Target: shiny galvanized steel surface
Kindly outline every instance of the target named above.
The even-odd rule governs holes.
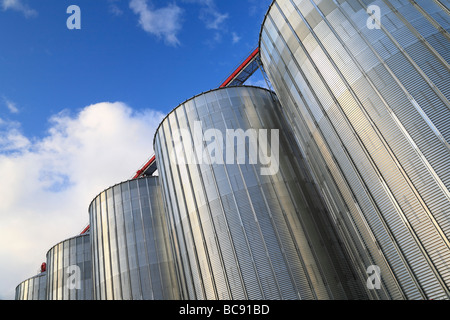
[[[42,272],[42,273],[23,281],[16,287],[15,294],[15,300],[46,300],[46,296],[47,280],[46,272]]]
[[[348,299],[365,298],[365,280],[355,279],[352,268],[335,235],[324,206],[305,168],[287,127],[280,116],[280,107],[274,93],[257,87],[233,87],[209,91],[199,95],[181,104],[166,117],[157,130],[154,141],[154,145],[163,194],[183,292],[188,299]],[[267,130],[268,136],[279,130],[279,171],[270,175],[261,175],[261,169],[265,166],[260,162],[251,162],[248,153],[233,162],[216,160],[239,148],[239,142],[235,145],[225,145],[227,130],[251,130]],[[207,135],[210,129],[223,132],[224,146],[213,151],[213,139],[195,134],[200,125],[200,133]],[[202,151],[204,162],[192,153],[192,147]],[[273,140],[269,137],[269,152],[274,152],[276,147]],[[179,140],[175,137],[182,130],[188,133]],[[249,141],[240,141],[249,150],[251,146]]]
[[[380,266],[382,286],[379,290],[368,290],[372,298],[391,299],[436,299],[449,298],[450,274],[450,146],[449,66],[450,58],[449,35],[450,21],[448,11],[440,1],[384,1],[360,0],[348,1],[278,0],[273,2],[263,24],[260,37],[261,60],[281,103],[300,147],[340,230],[341,236],[352,255],[362,276],[370,265]],[[374,12],[379,9],[379,28],[372,27]]]
[[[100,193],[92,202],[89,208],[90,218],[90,230],[92,238],[93,257],[94,261],[93,270],[95,295],[94,299],[101,300],[172,300],[181,298],[178,287],[171,250],[167,236],[167,227],[164,218],[164,210],[159,186],[158,177],[145,177],[139,179],[127,181],[116,185]]]
[[[93,300],[92,272],[92,262],[90,238],[90,234],[84,234],[63,241],[57,244],[47,252],[47,300]]]

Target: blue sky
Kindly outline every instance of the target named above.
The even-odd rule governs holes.
[[[164,20],[170,31],[147,32],[139,22],[140,14],[131,9],[130,0],[73,0],[69,1],[55,0],[21,0],[23,10],[12,8],[0,10],[0,101],[3,105],[0,116],[20,120],[25,134],[42,136],[47,128],[47,118],[63,109],[75,110],[92,103],[104,101],[124,101],[135,109],[150,108],[165,112],[191,96],[217,86],[249,52],[257,46],[261,22],[270,1],[266,0],[218,0],[138,1],[133,2],[147,4],[148,12],[166,9],[174,12],[173,21]],[[77,4],[81,10],[81,30],[67,30],[66,21],[70,15],[65,12],[70,4]],[[20,112],[12,116],[5,107],[5,100],[12,102]],[[4,3],[12,0],[0,0]],[[177,41],[171,41],[172,35]]]
[[[172,1],[142,0],[0,0],[0,266],[0,299],[13,299],[15,286],[36,273],[48,249],[59,242],[78,233],[88,221],[87,209],[91,200],[100,192],[111,185],[129,178],[151,154],[153,134],[162,117],[179,104],[192,96],[217,87],[257,45],[261,24],[271,0],[176,0]],[[81,10],[81,29],[69,30],[65,24],[70,15],[66,11],[70,5],[77,5]],[[250,79],[250,84],[262,84],[260,74]]]

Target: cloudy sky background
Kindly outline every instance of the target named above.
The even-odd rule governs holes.
[[[257,46],[259,29],[271,0],[180,0],[171,2],[151,0],[0,0],[0,299],[14,299],[15,287],[24,280],[37,274],[48,250],[57,243],[78,234],[89,221],[87,210],[90,202],[98,193],[110,186],[130,178],[153,153],[152,140],[156,128],[165,114],[182,102],[199,93],[217,87],[240,62]],[[81,9],[81,30],[67,30],[67,6],[77,4]],[[256,75],[248,84],[263,85],[262,79]]]

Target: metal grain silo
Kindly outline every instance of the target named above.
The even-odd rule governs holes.
[[[59,243],[52,247],[47,253],[47,300],[92,300],[93,296],[92,275],[92,261],[90,239],[90,234],[84,234],[70,238]]]
[[[154,146],[165,206],[183,292],[188,299],[349,299],[365,297],[363,282],[355,278],[344,252],[336,239],[321,200],[302,162],[298,160],[298,152],[280,115],[280,106],[273,92],[258,87],[240,86],[213,90],[200,94],[179,105],[161,123],[155,135]]]
[[[159,186],[158,177],[145,177],[124,182],[111,187],[99,194],[92,202],[89,208],[93,255],[94,299],[101,300],[172,300],[181,298],[178,287],[171,250],[167,236],[166,223],[164,219],[164,210]]]
[[[441,1],[418,1],[340,0],[336,1],[304,0],[277,0],[272,3],[263,23],[260,38],[261,61],[278,96],[298,144],[339,228],[341,236],[363,277],[372,265],[379,268],[381,279],[379,289],[367,284],[372,298],[391,299],[438,299],[450,297],[450,174],[449,33],[450,23],[448,9]]]
[[[35,276],[23,281],[16,287],[15,294],[15,300],[46,300],[47,276],[46,272],[41,272]]]

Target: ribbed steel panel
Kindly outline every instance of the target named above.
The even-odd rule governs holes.
[[[351,265],[337,239],[321,197],[317,193],[305,166],[292,160],[300,154],[291,141],[290,131],[280,116],[280,107],[273,93],[262,88],[250,87],[234,87],[209,91],[194,97],[178,106],[163,121],[155,133],[154,146],[173,242],[186,296],[190,299],[354,299],[366,297],[363,283],[354,279]],[[226,130],[258,130],[267,129],[270,142],[270,129],[280,130],[279,153],[279,171],[271,175],[261,175],[260,170],[264,167],[261,163],[251,164],[247,152],[239,163],[215,162],[176,162],[186,159],[194,146],[203,148],[208,143],[194,134],[197,123],[201,120],[201,135],[209,129],[217,129],[226,137]],[[225,157],[232,148],[224,143],[223,149],[217,149],[215,154]],[[189,137],[183,136],[182,142],[175,141],[177,130],[187,130]],[[206,152],[207,157],[215,156]],[[251,146],[247,140],[247,150]]]
[[[332,202],[339,210],[330,210],[341,223],[339,228],[343,241],[358,265],[361,278],[370,264],[376,264],[381,268],[383,284],[382,289],[368,292],[372,298],[391,299],[437,299],[450,297],[450,279],[447,265],[450,261],[449,221],[450,207],[449,177],[450,157],[450,129],[448,42],[449,17],[437,4],[424,1],[349,1],[277,0],[272,3],[261,29],[260,43],[261,61],[279,97],[286,117],[315,180],[324,194],[330,207]],[[381,29],[369,29],[366,23],[369,17],[366,10],[369,5],[379,5],[381,16]],[[354,234],[359,234],[361,241],[357,241]]]
[[[90,234],[86,233],[63,241],[55,245],[48,251],[46,256],[47,262],[47,293],[46,300],[92,300],[93,296],[92,273],[92,260],[90,240]]]
[[[42,272],[35,276],[23,281],[16,287],[15,292],[15,300],[47,300],[47,272]]]
[[[158,177],[146,177],[138,179],[127,181],[108,188],[97,196],[89,205],[91,242],[94,255],[93,272],[94,300],[175,300],[181,297],[169,240],[167,232],[167,223],[164,216],[164,206],[162,202]]]

